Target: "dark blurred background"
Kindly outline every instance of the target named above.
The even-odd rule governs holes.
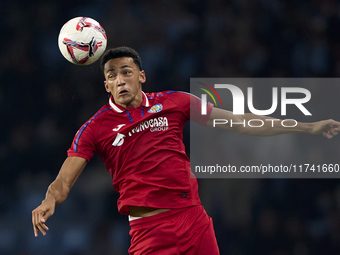
[[[50,230],[47,236],[34,237],[31,222],[31,212],[43,200],[47,188],[57,174],[76,131],[86,121],[103,105],[107,103],[107,96],[103,84],[104,79],[97,62],[89,66],[80,67],[67,62],[59,52],[57,40],[60,29],[67,20],[79,16],[95,18],[105,29],[108,37],[108,48],[124,45],[132,47],[140,52],[147,77],[143,90],[147,92],[171,89],[189,91],[189,77],[340,77],[340,0],[297,0],[293,1],[263,0],[123,0],[70,1],[2,0],[0,10],[1,23],[0,78],[1,133],[0,153],[0,254],[18,255],[63,254],[67,255],[90,254],[117,255],[126,254],[130,242],[128,233],[129,229],[127,217],[117,213],[116,201],[118,197],[112,186],[112,179],[96,155],[87,166],[64,203],[56,208],[55,215],[48,220]],[[199,179],[202,203],[213,218],[221,254],[237,255],[252,254],[294,255],[315,254],[340,254],[340,182],[336,179],[237,179],[211,180]],[[332,143],[331,150],[338,152],[338,137]],[[189,133],[185,128],[185,143],[189,148]]]

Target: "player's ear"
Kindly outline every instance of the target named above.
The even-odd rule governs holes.
[[[146,82],[146,77],[145,72],[143,69],[141,72],[140,70],[139,78],[139,82],[144,83]]]
[[[104,81],[105,90],[109,93],[110,93],[109,87],[106,81]]]

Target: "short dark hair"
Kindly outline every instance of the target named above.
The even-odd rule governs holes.
[[[131,57],[136,65],[138,66],[141,71],[142,69],[142,64],[140,56],[137,51],[129,47],[125,46],[121,46],[121,47],[114,48],[106,51],[101,58],[101,62],[100,65],[103,72],[104,72],[104,67],[106,63],[107,62],[112,59],[120,58],[125,57]]]

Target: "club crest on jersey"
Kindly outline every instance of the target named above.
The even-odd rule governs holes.
[[[160,112],[163,108],[162,104],[158,103],[160,104],[153,105],[148,111],[150,113],[155,113]]]

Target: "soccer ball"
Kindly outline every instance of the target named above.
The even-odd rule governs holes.
[[[104,52],[106,48],[107,40],[106,34],[102,26],[95,20],[91,18],[85,17],[77,17],[72,19],[65,23],[61,30],[59,34],[58,42],[59,48],[63,56],[70,62],[77,65],[88,65],[93,63],[100,58],[100,57]]]

